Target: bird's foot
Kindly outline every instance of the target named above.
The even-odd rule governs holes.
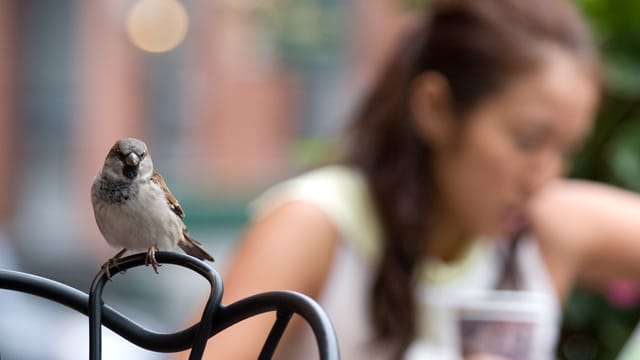
[[[113,257],[108,260],[101,266],[101,270],[105,272],[106,275],[108,280],[111,280],[110,268],[118,265],[118,260],[125,254],[127,250],[128,249],[124,248]]]
[[[110,268],[118,265],[118,259],[110,259],[102,265],[101,268],[105,273],[108,280],[111,280],[111,277]]]
[[[147,255],[145,259],[145,266],[147,266],[151,265],[155,273],[158,274],[158,267],[162,265],[157,262],[157,261],[155,257],[156,247],[150,247],[147,252]]]

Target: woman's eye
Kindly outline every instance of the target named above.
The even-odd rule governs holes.
[[[544,141],[541,137],[528,134],[514,134],[513,139],[516,146],[520,149],[526,151],[534,151],[540,148]]]

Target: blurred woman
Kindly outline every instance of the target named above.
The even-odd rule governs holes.
[[[539,310],[534,320],[538,336],[522,348],[528,359],[553,359],[561,306],[574,284],[599,270],[599,276],[640,278],[640,196],[590,182],[561,179],[570,157],[589,134],[599,96],[598,55],[586,26],[576,10],[565,0],[435,0],[419,25],[407,36],[373,88],[350,129],[350,149],[344,163],[315,170],[275,186],[254,203],[255,219],[246,231],[226,275],[224,301],[228,303],[262,291],[289,289],[311,295],[324,307],[334,323],[343,359],[395,359],[399,358],[470,359],[508,357],[514,350],[503,344],[488,344],[496,327],[480,336],[486,343],[462,344],[461,336],[478,329],[459,328],[460,304],[472,294],[499,289],[517,291],[534,299]],[[206,355],[212,358],[255,359],[274,320],[265,316],[235,326],[210,340]],[[317,352],[312,336],[297,322],[278,350],[283,358],[307,359]]]

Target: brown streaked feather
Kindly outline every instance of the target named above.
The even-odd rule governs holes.
[[[169,205],[173,212],[177,214],[180,218],[184,218],[185,214],[177,199],[173,195],[166,184],[163,178],[158,171],[154,169],[151,180],[160,186],[164,193],[167,199]]]
[[[187,227],[183,225],[183,239],[178,240],[178,246],[186,253],[199,259],[204,260],[214,261],[213,257],[205,250],[201,243],[192,238],[188,233]],[[177,199],[173,195],[166,184],[162,176],[154,169],[151,180],[160,186],[166,197],[169,205],[173,212],[177,214],[180,218],[184,218],[185,214]]]
[[[201,260],[208,260],[213,262],[214,258],[205,250],[201,243],[190,237],[186,228],[183,230],[184,239],[179,240],[178,245],[184,252]]]

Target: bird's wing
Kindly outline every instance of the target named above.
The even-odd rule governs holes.
[[[158,171],[154,169],[154,171],[152,175],[151,180],[160,186],[163,191],[165,195],[169,205],[173,212],[177,214],[180,218],[184,218],[185,214],[177,199],[173,195],[166,184],[163,178]]]

